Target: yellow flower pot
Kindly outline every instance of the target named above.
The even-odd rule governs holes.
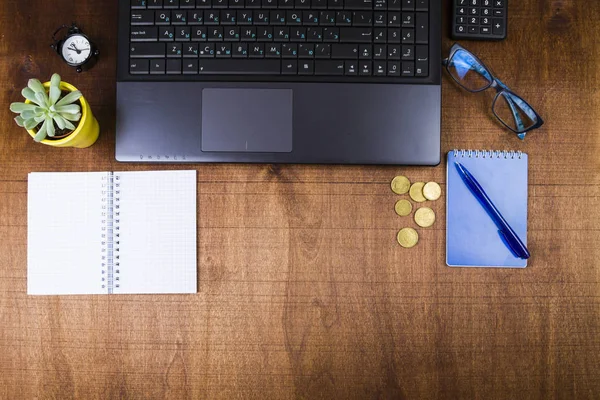
[[[90,106],[83,96],[79,100],[81,107],[81,118],[78,122],[78,126],[72,133],[65,137],[57,140],[44,139],[40,143],[55,147],[66,147],[87,148],[94,144],[98,138],[99,134],[99,125],[92,113]],[[60,86],[61,90],[70,92],[78,90],[72,85],[62,81]],[[28,133],[34,138],[37,132],[36,130],[28,130]],[[43,84],[45,88],[49,90],[50,86],[50,81]],[[30,104],[29,99],[24,102]]]

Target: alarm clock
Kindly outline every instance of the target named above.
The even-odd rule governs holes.
[[[52,38],[54,43],[51,46],[65,62],[70,66],[76,68],[77,73],[92,67],[95,63],[99,54],[98,50],[92,41],[78,28],[74,23],[71,27],[64,25],[55,31]],[[66,35],[58,40],[56,36],[59,32],[66,29]]]

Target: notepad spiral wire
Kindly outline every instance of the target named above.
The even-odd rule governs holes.
[[[120,269],[119,255],[120,247],[120,177],[112,172],[107,172],[106,176],[102,176],[102,233],[101,237],[102,241],[102,252],[101,275],[102,289],[106,289],[109,294],[113,293],[113,290],[120,287],[119,279]]]
[[[483,158],[495,158],[514,159],[516,158],[521,159],[523,153],[520,151],[511,151],[503,150],[505,151],[487,150],[482,150],[460,149],[454,149],[453,152],[454,157]]]

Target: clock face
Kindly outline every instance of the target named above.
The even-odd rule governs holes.
[[[65,60],[71,65],[78,66],[83,64],[90,58],[91,52],[91,47],[90,43],[88,39],[81,35],[72,35],[65,40],[62,46],[62,55]]]

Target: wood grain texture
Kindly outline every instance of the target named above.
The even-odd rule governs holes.
[[[420,229],[420,245],[408,251],[395,244],[395,232],[404,225],[415,225],[394,215],[395,195],[389,190],[389,182],[398,172],[421,181],[436,180],[445,188],[445,167],[425,168],[273,165],[185,165],[155,166],[119,164],[114,161],[116,2],[2,0],[0,12],[0,399],[55,398],[300,399],[597,399],[600,392],[600,38],[600,3],[596,1],[553,0],[510,1],[508,41],[467,43],[508,85],[529,101],[547,121],[543,128],[530,134],[522,144],[489,117],[491,99],[488,94],[470,95],[443,78],[443,151],[455,148],[517,149],[530,153],[529,240],[532,257],[526,270],[451,269],[445,266],[445,197],[432,205],[439,219],[431,229]],[[27,173],[37,171],[149,170],[157,168],[198,169],[198,295],[31,297],[26,295]],[[101,139],[90,150],[54,149],[36,144],[14,123],[8,109],[30,77],[48,78],[55,70],[85,93],[101,126]],[[49,49],[49,36],[56,26],[76,20],[101,48],[101,61],[91,72],[79,75],[64,65]],[[451,46],[444,17],[444,52]]]

